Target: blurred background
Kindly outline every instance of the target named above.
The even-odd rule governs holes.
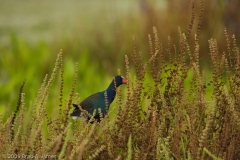
[[[183,32],[187,33],[189,24],[191,19],[191,0],[103,0],[99,1],[95,0],[87,0],[89,1],[78,0],[64,1],[66,0],[36,1],[26,0],[22,1],[8,0],[0,0],[0,112],[5,120],[16,107],[20,87],[25,78],[26,82],[23,92],[26,93],[26,106],[31,106],[37,94],[45,74],[51,75],[57,55],[62,48],[63,50],[64,66],[64,85],[65,101],[70,93],[74,77],[75,62],[79,63],[78,81],[76,90],[80,95],[81,99],[95,92],[103,90],[107,87],[113,77],[118,73],[119,68],[123,76],[125,73],[125,68],[124,55],[131,55],[133,51],[133,43],[132,36],[135,35],[138,50],[142,51],[145,58],[149,58],[149,49],[148,34],[152,34],[152,27],[156,26],[161,43],[166,47],[168,35],[171,37],[171,43],[176,45],[179,49],[179,41],[178,26]],[[209,66],[208,50],[208,40],[211,38],[217,39],[220,51],[226,50],[226,42],[223,31],[226,26],[229,35],[235,34],[239,44],[240,34],[240,12],[238,11],[240,4],[239,0],[213,0],[209,1],[204,1],[204,13],[200,35],[200,45],[201,65]],[[49,103],[50,108],[59,104],[59,78],[54,82],[50,92],[49,99],[52,99]],[[190,39],[194,39],[199,18],[199,1],[195,1],[195,19],[191,37]]]

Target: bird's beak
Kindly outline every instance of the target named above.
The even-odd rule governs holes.
[[[127,84],[127,81],[124,77],[122,80],[122,84]]]

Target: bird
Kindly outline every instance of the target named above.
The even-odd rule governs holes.
[[[79,119],[83,120],[88,122],[93,114],[96,121],[99,122],[100,122],[102,117],[103,119],[108,110],[110,105],[113,101],[115,99],[116,93],[116,88],[123,84],[127,84],[127,80],[122,76],[120,75],[116,75],[106,90],[99,92],[96,93],[91,95],[78,104],[73,104],[74,109],[72,113],[70,115],[74,120]],[[100,114],[98,110],[100,107],[102,116]],[[105,97],[107,97],[107,102],[106,104],[106,99]],[[94,112],[94,110],[96,110],[95,113],[95,115]],[[105,105],[108,104],[108,106]]]

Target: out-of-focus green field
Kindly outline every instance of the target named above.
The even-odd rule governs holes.
[[[33,102],[45,74],[50,74],[55,62],[56,57],[61,48],[63,49],[64,61],[64,93],[70,93],[74,77],[74,70],[75,62],[79,63],[78,81],[76,90],[80,95],[80,99],[84,98],[92,93],[105,89],[110,82],[113,76],[117,74],[119,68],[124,76],[125,72],[124,54],[130,55],[133,50],[133,46],[132,35],[136,35],[138,49],[142,51],[145,58],[149,57],[149,47],[147,35],[152,33],[152,26],[157,26],[160,41],[165,47],[167,44],[167,36],[170,35],[172,44],[176,44],[177,48],[179,47],[178,26],[180,26],[183,32],[187,32],[188,26],[191,16],[191,5],[188,0],[175,2],[162,0],[156,1],[126,1],[128,0],[115,1],[105,0],[100,2],[95,0],[87,1],[79,1],[75,0],[69,1],[28,1],[16,1],[10,0],[6,1],[0,0],[0,86],[1,90],[0,95],[0,111],[4,119],[15,109],[18,99],[19,87],[26,78],[26,84],[23,92],[26,93],[26,106],[30,106]],[[207,39],[214,38],[218,38],[220,42],[220,49],[227,46],[221,46],[224,40],[223,29],[226,23],[223,19],[226,9],[226,3],[223,1],[216,1],[212,2],[205,2],[205,12],[200,40],[201,52],[202,56],[201,63],[207,66],[209,61],[204,59],[208,51],[208,46]],[[54,106],[58,105],[59,87],[59,80],[54,82],[50,93],[51,101],[48,102],[49,106]],[[196,32],[197,19],[193,31]],[[68,94],[64,94],[66,101]]]
[[[24,88],[26,95],[26,106],[32,104],[45,74],[50,74],[55,62],[58,52],[63,49],[64,56],[64,92],[70,93],[72,82],[73,84],[75,62],[79,62],[78,82],[76,92],[80,93],[81,100],[92,93],[106,89],[112,78],[116,73],[118,68],[123,70],[125,66],[121,66],[115,59],[114,66],[110,65],[107,54],[115,54],[106,51],[107,47],[102,48],[94,47],[95,44],[102,42],[101,37],[103,39],[108,38],[109,43],[114,38],[108,34],[118,29],[112,26],[116,20],[129,14],[134,14],[138,9],[137,2],[120,1],[116,2],[108,1],[73,1],[69,2],[65,1],[40,1],[42,2],[26,1],[19,2],[11,1],[1,1],[0,10],[0,74],[1,72],[0,81],[1,90],[0,97],[0,111],[4,118],[11,113],[16,106],[18,98],[18,93],[22,82],[26,79],[26,84]],[[50,106],[58,105],[59,87],[59,82],[54,82],[51,94],[53,101],[48,102]],[[99,42],[95,42],[97,32],[105,35],[99,37]],[[98,51],[106,52],[105,57],[99,56]],[[131,34],[126,34],[131,41]],[[89,46],[91,43],[93,46]]]

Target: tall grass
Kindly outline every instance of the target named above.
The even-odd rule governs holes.
[[[81,71],[83,61],[76,62],[71,73],[76,75],[69,80],[65,79],[69,73],[64,72],[69,64],[62,51],[58,54],[51,74],[45,76],[39,89],[34,88],[36,95],[32,103],[24,103],[28,94],[24,93],[28,79],[21,84],[18,101],[15,112],[6,114],[7,121],[0,121],[0,153],[4,156],[18,156],[27,155],[40,156],[45,155],[49,158],[68,159],[187,159],[240,159],[240,112],[239,108],[240,98],[239,82],[240,78],[239,70],[240,62],[239,49],[234,35],[230,36],[226,29],[222,31],[225,35],[225,51],[220,51],[216,39],[207,40],[209,48],[211,67],[210,77],[206,76],[206,71],[200,67],[201,52],[199,39],[201,35],[200,31],[203,18],[203,2],[201,1],[199,9],[200,11],[197,18],[195,13],[195,3],[192,2],[191,20],[186,34],[178,27],[179,46],[171,43],[171,36],[167,37],[169,43],[165,44],[160,43],[158,29],[154,27],[151,35],[150,33],[144,46],[149,46],[149,59],[145,61],[145,54],[138,49],[137,36],[133,38],[133,53],[125,56],[126,76],[128,83],[126,88],[117,90],[117,97],[108,114],[100,123],[96,122],[92,124],[81,121],[70,120],[69,114],[72,102],[79,102],[78,87],[85,70]],[[195,35],[192,29],[196,18],[200,20],[197,24]],[[71,87],[65,90],[69,83]],[[109,118],[114,112],[115,116]],[[51,115],[48,110],[53,110]],[[52,84],[58,82],[56,86]],[[103,82],[97,79],[98,82]]]
[[[164,1],[159,5],[158,1],[140,0],[128,2],[104,3],[97,1],[73,3],[75,7],[71,8],[72,4],[65,2],[61,3],[53,1],[49,2],[40,2],[36,5],[27,2],[19,3],[17,7],[10,5],[14,2],[2,2],[0,8],[1,19],[4,22],[0,26],[1,33],[0,44],[0,83],[1,88],[0,97],[0,112],[5,114],[3,116],[4,122],[7,117],[15,108],[18,97],[18,92],[11,92],[18,90],[23,80],[26,79],[25,89],[24,93],[28,94],[25,103],[30,106],[37,94],[35,88],[40,86],[45,74],[50,72],[54,65],[53,62],[60,48],[63,48],[65,63],[64,67],[65,73],[65,91],[69,93],[71,86],[71,82],[74,71],[74,64],[73,59],[79,61],[79,76],[82,82],[77,86],[80,91],[81,97],[85,97],[94,92],[101,90],[98,81],[104,80],[105,86],[115,73],[118,68],[124,68],[124,55],[132,52],[134,46],[131,38],[132,34],[136,35],[136,44],[143,53],[149,53],[148,40],[148,34],[151,33],[152,26],[156,26],[158,30],[160,43],[168,49],[175,49],[177,54],[179,51],[179,34],[177,28],[181,26],[182,31],[186,33],[189,45],[193,47],[195,44],[194,36],[188,36],[189,29],[188,26],[193,14],[197,15],[200,11],[199,5],[199,1],[194,1],[194,6],[188,0]],[[200,69],[210,67],[210,60],[208,44],[207,40],[213,37],[218,40],[219,51],[223,52],[227,45],[222,31],[226,27],[231,36],[234,32],[237,40],[239,37],[238,30],[234,30],[239,25],[237,17],[239,13],[236,7],[239,2],[233,0],[229,3],[223,0],[213,0],[204,2],[204,15],[202,19],[201,35],[199,38],[201,56],[200,61]],[[67,15],[62,12],[61,8],[73,10],[71,17],[71,23],[67,23],[62,15]],[[57,90],[58,81],[53,83],[53,88],[50,94],[53,97],[58,95]],[[196,17],[192,26],[191,32],[196,33],[199,19]],[[19,25],[15,25],[14,19],[24,19]],[[46,35],[53,38],[49,43],[48,38],[44,39],[41,35]],[[141,54],[145,60],[150,58],[149,54]],[[39,23],[31,23],[31,19],[39,20]],[[54,6],[48,10],[45,9],[46,6]],[[79,13],[74,9],[79,5]],[[45,14],[50,18],[42,19]],[[205,69],[206,76],[208,79],[208,71]],[[100,24],[96,19],[102,19]],[[51,101],[52,105],[59,105]],[[190,10],[193,6],[194,13]],[[56,18],[55,15],[61,15]],[[62,23],[56,23],[61,20]],[[174,59],[174,53],[171,59]],[[75,16],[77,20],[73,20]]]

